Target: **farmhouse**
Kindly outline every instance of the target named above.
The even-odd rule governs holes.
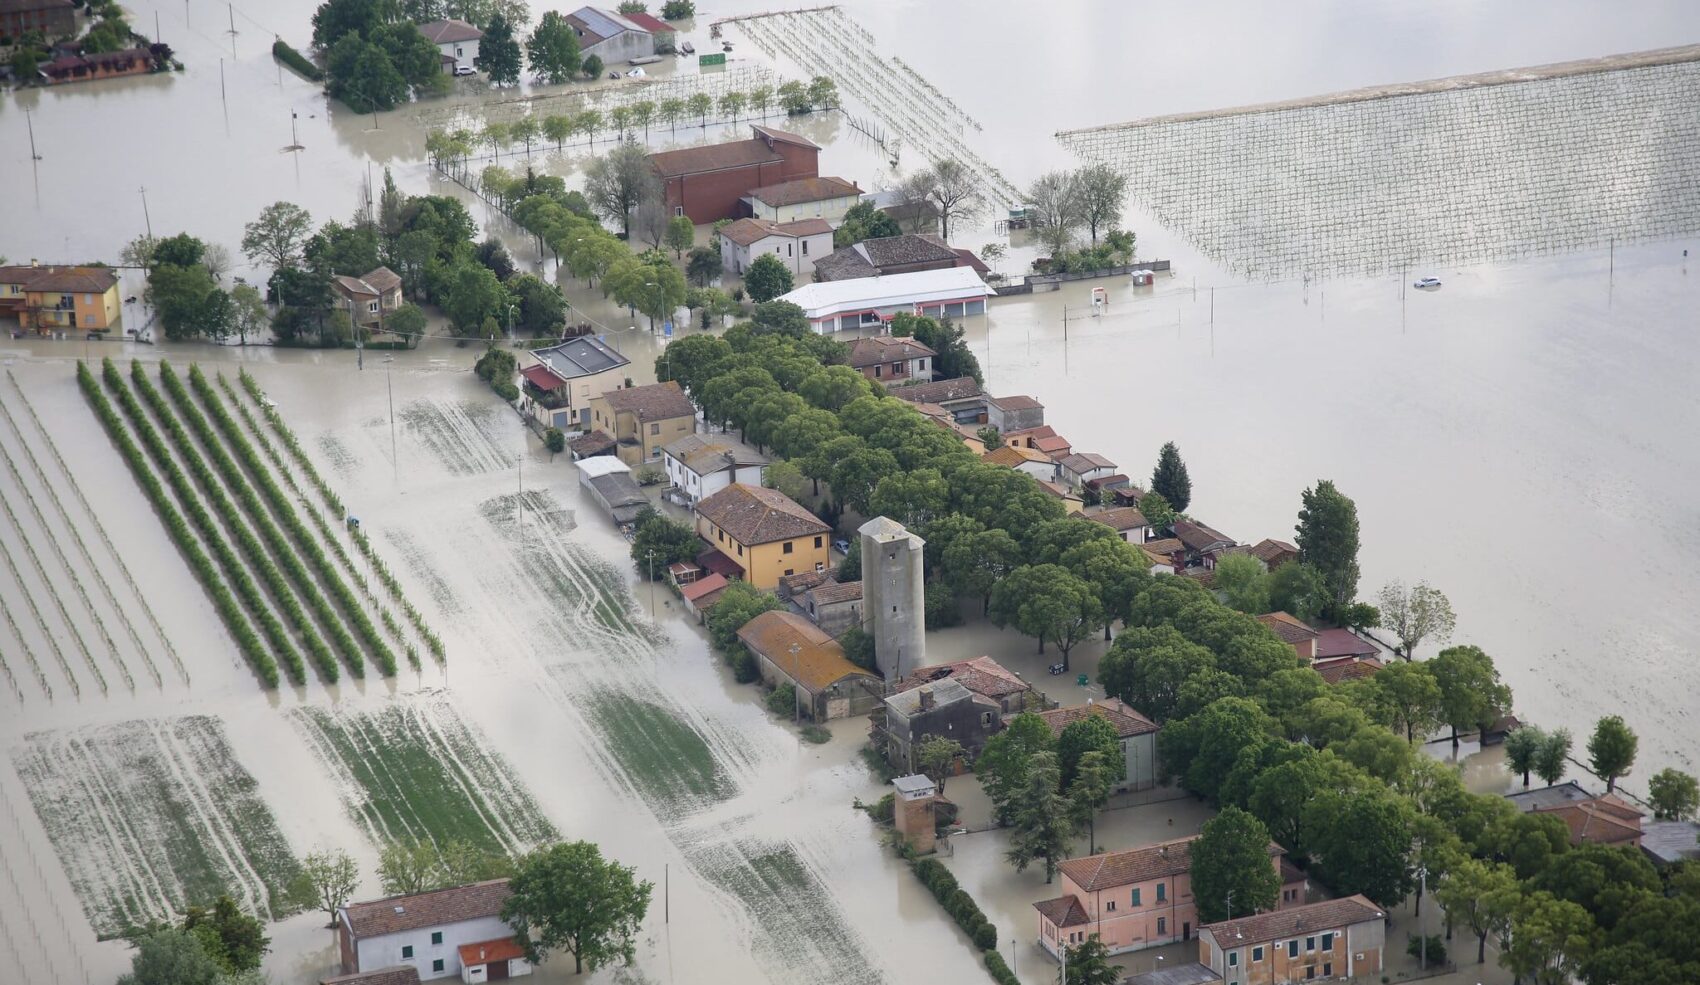
[[[862,191],[854,184],[838,177],[810,176],[786,181],[753,189],[743,197],[742,201],[750,216],[774,222],[788,223],[810,218],[820,219],[836,224],[859,199]]]
[[[617,442],[616,453],[627,464],[635,467],[661,457],[663,445],[694,433],[696,422],[696,408],[676,381],[648,385],[610,389],[592,397],[590,402],[592,427],[608,434]]]
[[[685,215],[698,225],[750,214],[741,200],[756,189],[817,175],[820,147],[808,139],[788,132],[758,125],[752,127],[753,137],[743,140],[650,154],[650,164],[662,182],[667,206],[673,215]]]
[[[41,266],[33,262],[28,265],[0,266],[0,313],[10,314],[18,319],[20,328],[45,334],[58,331],[107,332],[121,324],[121,308],[118,279],[111,270],[104,267]]]
[[[930,737],[942,737],[959,742],[970,760],[978,755],[990,738],[1003,728],[1001,706],[997,701],[974,693],[953,677],[942,677],[893,694],[883,700],[883,724],[879,728],[888,762],[898,769],[915,769],[915,750]]]
[[[872,278],[806,284],[779,298],[803,308],[815,332],[828,335],[836,330],[878,326],[900,313],[953,318],[984,314],[987,299],[996,294],[969,268],[955,268]]]
[[[868,378],[889,386],[914,381],[931,381],[931,367],[936,354],[931,348],[911,338],[886,336],[876,336],[857,340],[850,346],[848,358],[850,366]]]
[[[333,276],[331,285],[339,307],[347,313],[352,323],[359,326],[379,326],[386,315],[394,312],[402,303],[400,277],[385,266],[380,266],[357,278],[343,275]]]
[[[759,487],[768,460],[727,437],[690,434],[662,446],[661,455],[673,499],[690,506],[736,482]]]
[[[878,675],[850,663],[837,641],[803,617],[792,612],[775,610],[760,614],[738,630],[737,635],[758,662],[764,679],[775,682],[790,682],[797,688],[809,717],[818,722],[867,713],[878,704],[881,685]]]
[[[479,43],[484,33],[473,25],[461,20],[443,19],[418,25],[418,29],[430,42],[438,47],[446,71],[452,73],[459,68],[472,68],[479,53]]]
[[[696,531],[703,540],[727,559],[734,571],[757,589],[775,589],[781,576],[809,570],[825,572],[830,556],[827,541],[832,528],[779,491],[737,482],[699,501],[696,507]]]
[[[531,967],[523,956],[495,957],[511,950],[513,930],[499,915],[510,893],[507,879],[498,879],[423,893],[349,904],[338,909],[337,928],[342,970],[346,975],[407,965],[424,981],[460,975],[467,982],[484,982],[486,977],[466,978],[464,952],[477,960],[483,947],[485,975],[496,978],[530,974]],[[489,965],[498,959],[505,963],[499,974],[489,975]]]
[[[775,255],[795,276],[814,272],[816,259],[831,249],[832,227],[825,219],[811,218],[782,223],[747,217],[734,222],[719,231],[723,270],[740,275],[746,271],[755,258],[765,254]]]
[[[520,368],[520,409],[546,427],[551,426],[564,430],[589,430],[592,397],[619,385],[630,360],[596,337],[587,336],[569,340],[553,347],[532,350],[522,356]]]
[[[1032,687],[1016,673],[1009,670],[988,655],[972,659],[923,668],[902,679],[895,687],[895,692],[903,692],[933,681],[949,678],[959,682],[972,693],[997,704],[1002,715],[1018,714],[1026,707],[1028,695],[1033,693]]]
[[[0,40],[16,39],[29,32],[38,31],[47,39],[55,39],[76,34],[77,30],[73,0],[0,0]]]
[[[566,15],[566,20],[578,36],[581,56],[597,55],[606,65],[655,54],[655,34],[672,32],[666,24],[646,14],[623,14],[587,6]]]

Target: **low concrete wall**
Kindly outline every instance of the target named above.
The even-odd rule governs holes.
[[[1010,282],[994,285],[999,297],[1056,291],[1064,283],[1081,280],[1125,276],[1137,270],[1145,270],[1155,272],[1167,272],[1171,270],[1171,260],[1152,260],[1090,271],[1082,271],[1053,274],[1037,274],[1028,276],[1020,282]]]

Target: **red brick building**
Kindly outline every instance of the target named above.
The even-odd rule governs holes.
[[[49,40],[76,34],[75,6],[71,0],[0,0],[0,40],[17,38],[28,32],[38,30]]]
[[[650,162],[663,182],[666,200],[674,215],[686,215],[697,225],[739,217],[748,213],[740,200],[754,190],[798,179],[818,177],[819,146],[801,136],[755,124],[751,139],[651,154]]]

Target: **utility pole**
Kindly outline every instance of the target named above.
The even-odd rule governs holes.
[[[26,124],[28,129],[32,161],[38,161],[43,160],[36,150],[36,146],[33,135],[33,123],[30,110],[26,107],[25,109],[26,117]]]
[[[150,241],[154,238],[151,228],[151,216],[149,212],[146,197],[145,186],[139,188],[139,191],[144,210],[147,234]]]
[[[793,643],[789,646],[788,651],[792,657],[793,669],[794,715],[794,726],[800,724],[800,662],[799,657],[801,646],[797,643]]]
[[[649,598],[652,622],[656,621],[653,569],[653,562],[655,557],[655,553],[653,549],[646,550],[646,559],[648,563]]]
[[[386,386],[388,402],[390,431],[392,442],[392,478],[399,487],[399,464],[397,454],[395,422],[393,403],[392,365],[394,360],[393,355],[386,357]]]

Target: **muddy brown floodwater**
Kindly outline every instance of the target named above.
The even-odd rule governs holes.
[[[0,567],[7,679],[0,683],[0,977],[59,983],[107,982],[128,963],[122,943],[98,942],[84,903],[104,880],[132,880],[141,901],[167,897],[185,874],[226,872],[259,902],[271,866],[222,811],[268,809],[290,854],[336,845],[356,855],[371,893],[378,846],[352,812],[362,794],[304,741],[301,708],[378,721],[389,709],[426,710],[446,754],[498,756],[548,827],[596,842],[658,885],[633,970],[590,975],[596,981],[980,981],[979,957],[848,805],[881,792],[857,758],[863,723],[836,723],[832,743],[806,746],[733,684],[664,592],[653,623],[621,539],[580,499],[570,466],[550,459],[467,370],[473,353],[438,342],[357,368],[349,353],[6,341],[0,444],[18,472],[0,469],[16,517],[0,517],[13,565]],[[1435,263],[1441,292],[1402,292],[1399,278],[1237,280],[1135,204],[1126,217],[1144,256],[1173,258],[1175,274],[1140,292],[1114,281],[1104,316],[1089,318],[1089,286],[1001,302],[966,327],[994,392],[1033,394],[1064,435],[1142,477],[1165,439],[1179,442],[1194,476],[1196,514],[1241,540],[1289,536],[1301,488],[1326,476],[1356,499],[1363,523],[1363,589],[1424,577],[1449,593],[1460,615],[1457,635],[1493,652],[1528,718],[1584,732],[1599,714],[1623,714],[1644,739],[1632,791],[1662,764],[1695,770],[1694,676],[1683,672],[1700,642],[1693,490],[1700,472],[1700,370],[1688,332],[1700,293],[1678,238],[1468,267]],[[1431,4],[1408,10],[1322,2],[1298,16],[1250,19],[1233,6],[1069,4],[1044,11],[996,0],[967,17],[951,5],[868,1],[843,7],[854,23],[769,62],[756,43],[774,32],[730,27],[735,68],[805,76],[804,58],[838,65],[847,111],[790,123],[825,145],[822,170],[883,188],[940,151],[969,154],[1015,188],[1074,160],[1049,134],[1059,129],[1678,44],[1700,40],[1700,12],[1679,3],[1603,19],[1590,3]],[[492,95],[466,82],[447,100],[359,118],[271,61],[274,34],[305,47],[313,3],[134,2],[133,22],[174,45],[189,72],[22,93],[0,99],[0,175],[14,191],[0,220],[0,252],[14,261],[110,259],[149,223],[237,248],[242,224],[275,199],[298,201],[321,220],[353,213],[369,175],[389,166],[403,190],[460,195],[523,263],[538,261],[531,242],[423,161],[425,127],[548,108],[561,88]],[[447,646],[449,662],[383,679],[260,690],[75,388],[71,359],[162,356],[255,373]],[[204,824],[216,855],[185,866],[141,851],[108,874],[88,852],[61,863],[20,774],[120,762],[165,771],[197,799],[186,821],[157,799],[100,838],[152,847],[174,823]],[[1044,882],[1003,865],[998,833],[959,837],[949,863],[1016,947],[1022,981],[1046,982],[1055,971],[1031,951],[1031,903]],[[930,662],[991,652],[1072,703],[1096,692],[1044,674],[1030,640],[974,622],[930,639]],[[322,915],[302,914],[272,925],[274,982],[312,982],[335,962]],[[569,296],[649,378],[661,345],[595,292],[569,283]],[[1111,812],[1099,836],[1119,846],[1202,821],[1191,801]],[[250,776],[258,797],[219,806],[196,789],[199,779]],[[533,166],[576,180],[589,149],[533,149]],[[82,793],[110,821],[147,794],[140,784]],[[1472,787],[1504,788],[1498,754],[1463,749]],[[763,0],[737,0],[703,11],[682,37],[706,44],[709,21],[765,7]],[[650,136],[656,146],[716,139],[741,128],[715,125]],[[997,203],[957,244],[994,242]],[[1015,273],[1035,251],[1017,239],[1001,268]],[[859,135],[850,120],[878,123],[887,147]],[[1074,656],[1094,681],[1101,642]],[[66,482],[60,461],[87,504],[51,494]],[[572,978],[557,960],[537,980]]]

